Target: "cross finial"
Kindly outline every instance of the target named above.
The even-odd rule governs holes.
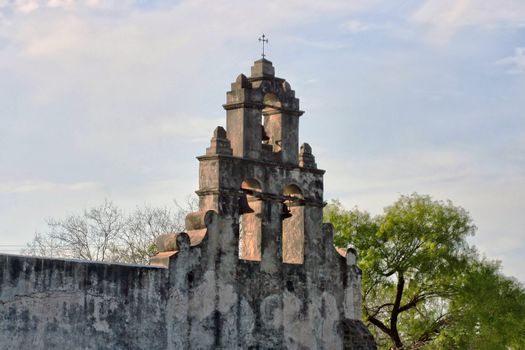
[[[262,42],[262,56],[264,60],[265,56],[265,43],[268,44],[268,40],[264,33],[263,33],[261,37],[257,40],[260,42]]]

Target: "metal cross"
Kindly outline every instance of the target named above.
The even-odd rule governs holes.
[[[258,38],[258,41],[261,42],[262,42],[262,57],[265,58],[265,52],[264,47],[265,49],[265,43],[268,44],[268,40],[264,33],[263,32],[262,37]]]

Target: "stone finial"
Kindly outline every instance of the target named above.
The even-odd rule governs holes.
[[[255,61],[254,66],[251,67],[251,76],[252,78],[273,77],[275,76],[275,71],[271,61],[268,60],[264,58]]]
[[[159,252],[174,251],[178,250],[177,242],[176,241],[178,233],[168,233],[166,234],[162,234],[157,237],[155,241],[155,243]]]
[[[176,233],[168,233],[159,235],[155,240],[155,243],[159,252],[179,251],[179,250],[188,248],[190,245],[190,238],[187,233],[183,232],[178,232]]]
[[[250,88],[251,86],[251,84],[248,79],[244,74],[239,74],[234,83],[231,84],[232,91],[233,90],[239,89]]]
[[[219,126],[214,130],[213,137],[215,139],[225,139],[227,138],[227,134],[225,130],[225,129],[220,126]]]
[[[302,154],[312,154],[312,150],[311,146],[307,143],[303,143],[300,149]]]
[[[350,265],[354,266],[357,265],[358,255],[357,256],[357,251],[353,245],[349,244],[347,247],[347,251],[346,255],[347,259],[347,264]]]
[[[170,259],[181,251],[186,252],[189,250],[191,242],[188,234],[184,232],[177,233],[168,233],[159,235],[155,240],[155,243],[159,252],[154,256],[150,258],[150,265],[155,266],[161,267],[168,268],[170,264]]]
[[[317,164],[315,162],[315,158],[312,153],[312,149],[310,145],[307,143],[303,143],[300,148],[299,159],[299,166],[305,168],[311,168],[315,169],[317,168]]]
[[[219,126],[214,130],[214,133],[210,143],[210,147],[206,151],[207,155],[219,154],[228,155],[232,155],[232,151],[230,142],[227,138],[226,130],[223,127]]]

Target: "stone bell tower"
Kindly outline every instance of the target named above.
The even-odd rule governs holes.
[[[310,147],[307,143],[299,147],[299,118],[304,112],[299,109],[299,101],[287,80],[275,77],[273,64],[264,58],[255,62],[249,78],[240,73],[227,95],[227,101],[223,106],[227,113],[226,130],[218,126],[205,155],[198,158],[200,162],[199,196],[201,210],[214,210],[220,215],[232,217],[239,225],[239,259],[261,261],[263,267],[273,271],[280,263],[303,264],[306,254],[311,260],[316,255],[308,254],[306,241],[315,242],[319,240],[322,225],[323,189],[323,170],[318,170]]]
[[[323,223],[323,170],[318,169],[310,145],[304,143],[299,147],[299,120],[303,113],[294,92],[287,81],[276,76],[271,62],[263,58],[253,64],[250,77],[240,74],[233,83],[223,106],[227,114],[226,129],[217,126],[205,155],[199,156],[199,211],[189,214],[186,219],[186,233],[167,235],[159,240],[161,253],[151,260],[155,264],[169,268],[173,281],[175,297],[169,299],[175,316],[170,328],[175,348],[179,348],[306,349],[375,349],[373,338],[361,321],[361,271],[356,267],[356,250],[335,250],[331,225]]]

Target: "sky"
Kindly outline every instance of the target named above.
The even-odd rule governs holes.
[[[38,232],[46,231],[46,218],[61,218],[110,199],[118,206],[131,209],[140,205],[171,206],[174,199],[181,203],[197,188],[198,161],[194,157],[204,153],[216,125],[225,125],[224,96],[239,73],[249,74],[253,61],[260,58],[261,48],[257,38],[264,32],[268,37],[267,58],[273,62],[277,76],[288,79],[306,113],[300,118],[300,139],[311,144],[318,166],[325,170],[325,200],[338,199],[348,208],[356,207],[378,214],[402,194],[430,194],[434,199],[448,200],[468,210],[479,230],[470,240],[486,258],[501,260],[504,272],[525,282],[525,6],[524,0],[353,0],[224,1],[182,0],[0,0],[0,251],[15,253]]]

